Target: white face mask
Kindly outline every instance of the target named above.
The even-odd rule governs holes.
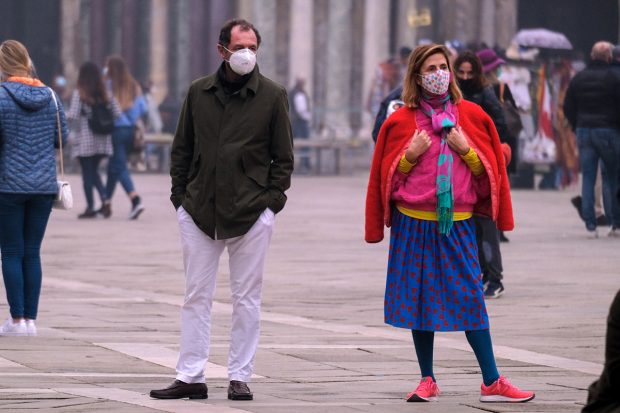
[[[247,48],[239,50],[233,52],[228,49],[225,46],[224,49],[231,53],[232,53],[228,61],[231,68],[234,72],[242,76],[247,74],[253,71],[256,64],[256,53],[251,50]]]

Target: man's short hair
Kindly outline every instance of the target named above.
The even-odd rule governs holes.
[[[218,43],[223,46],[227,47],[230,43],[231,39],[231,35],[232,29],[236,26],[240,26],[241,31],[247,31],[251,30],[255,33],[257,40],[257,46],[260,46],[261,42],[261,37],[258,31],[253,24],[244,19],[233,19],[226,22],[220,31]]]
[[[399,49],[399,55],[401,59],[407,59],[410,55],[412,51],[412,49],[406,46],[404,46]]]
[[[609,62],[612,56],[612,51],[613,45],[606,41],[599,41],[594,44],[592,48],[591,55],[591,59],[600,61]]]
[[[620,62],[620,45],[616,45],[612,50],[612,58],[615,60],[619,60]]]

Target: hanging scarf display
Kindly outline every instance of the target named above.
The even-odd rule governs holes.
[[[452,175],[453,157],[452,152],[447,143],[447,135],[452,128],[456,126],[456,109],[450,99],[450,95],[448,93],[438,96],[423,96],[420,102],[420,106],[423,112],[431,118],[432,126],[433,131],[441,136],[440,150],[437,165],[437,177],[436,186],[437,206],[436,210],[440,234],[449,235],[453,223],[454,201],[452,183]]]

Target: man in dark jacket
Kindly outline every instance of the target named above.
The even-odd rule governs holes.
[[[177,212],[183,250],[186,281],[186,293],[181,316],[181,341],[176,380],[166,389],[150,391],[151,397],[165,399],[208,397],[205,376],[209,351],[212,302],[215,290],[219,256],[228,247],[233,311],[228,371],[229,377],[228,398],[235,400],[252,400],[253,396],[247,384],[251,378],[259,334],[261,291],[265,257],[273,229],[275,216],[284,206],[293,168],[292,134],[290,125],[286,90],[260,74],[255,58],[261,39],[256,27],[244,20],[230,20],[221,30],[217,48],[224,61],[216,73],[194,81],[189,90],[181,112],[171,151],[172,202]]]
[[[607,325],[604,370],[599,378],[589,386],[586,406],[583,408],[582,413],[616,413],[620,412],[620,377],[620,290],[616,295],[612,303],[607,320]]]
[[[605,214],[608,218],[610,226],[609,236],[620,237],[620,206],[616,196],[611,195],[617,193],[620,161],[620,80],[609,67],[612,44],[605,42],[597,42],[593,47],[591,54],[591,62],[588,67],[576,75],[569,84],[564,103],[564,110],[566,117],[576,132],[582,175],[582,212],[588,233],[591,238],[598,237],[594,207],[594,188],[599,160],[602,160],[603,193]]]

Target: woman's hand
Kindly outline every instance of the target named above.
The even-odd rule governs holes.
[[[455,127],[451,129],[447,136],[447,142],[450,148],[462,156],[467,154],[469,152],[470,148],[469,144],[464,136],[460,127],[458,128]]]
[[[411,163],[415,163],[421,155],[427,151],[431,144],[431,140],[426,131],[422,130],[416,130],[409,146],[405,154],[406,159]]]

